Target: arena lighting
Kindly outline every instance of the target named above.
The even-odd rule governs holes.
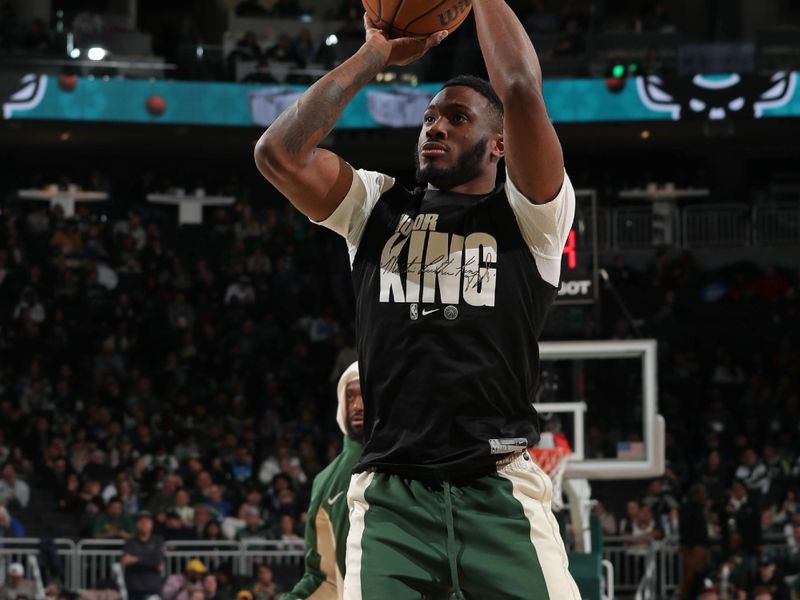
[[[619,63],[612,66],[611,73],[612,77],[617,79],[621,79],[625,77],[627,72],[625,65]]]
[[[93,47],[88,50],[87,55],[88,59],[94,61],[99,61],[103,60],[106,56],[107,52],[104,48],[98,47]]]
[[[338,37],[334,34],[330,34],[325,40],[326,47],[327,46],[332,46],[338,44]]]
[[[81,50],[78,48],[72,48],[69,53],[70,58],[77,59],[79,58],[81,54]]]
[[[611,65],[610,72],[610,76],[616,79],[622,79],[628,77],[635,77],[641,75],[641,64],[634,62],[627,64],[616,62]]]

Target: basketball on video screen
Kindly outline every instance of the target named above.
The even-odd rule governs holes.
[[[428,35],[443,30],[452,31],[459,27],[470,13],[472,6],[472,0],[362,0],[367,15],[379,28],[388,31],[391,37],[414,36]]]

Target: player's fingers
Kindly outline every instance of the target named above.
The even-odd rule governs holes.
[[[378,29],[377,28],[372,20],[365,11],[363,18],[365,30],[369,32],[369,31],[373,31]]]
[[[448,31],[444,30],[435,33],[428,36],[425,41],[425,46],[427,50],[433,47],[437,46],[449,35]]]

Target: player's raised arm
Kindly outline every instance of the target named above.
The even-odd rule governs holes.
[[[403,65],[418,59],[445,38],[446,32],[439,32],[425,38],[402,38],[389,40],[383,31],[374,28],[365,16],[366,40],[363,46],[349,59],[326,75],[312,86],[266,130],[255,147],[255,160],[260,172],[303,213],[315,221],[323,221],[331,215],[346,195],[352,184],[353,170],[336,154],[318,147],[319,143],[331,132],[349,101],[385,67],[390,64]]]
[[[561,145],[547,114],[542,91],[542,74],[538,58],[530,39],[519,20],[504,0],[472,0],[480,45],[492,85],[503,103],[505,112],[504,129],[505,157],[510,178],[521,192],[533,203],[541,204],[551,201],[560,191],[564,177],[564,165]]]

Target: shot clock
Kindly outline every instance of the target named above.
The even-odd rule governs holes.
[[[576,213],[573,226],[569,234],[562,255],[561,277],[562,281],[556,304],[591,304],[596,300],[598,292],[597,235],[597,226],[596,193],[592,191],[576,190]]]

